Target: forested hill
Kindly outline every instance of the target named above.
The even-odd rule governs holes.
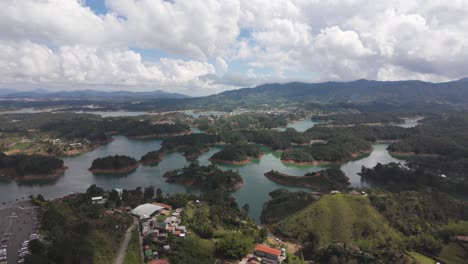
[[[378,81],[360,80],[349,82],[304,83],[297,82],[281,84],[266,84],[258,86],[254,88],[245,88],[237,90],[228,91],[215,95],[206,97],[205,99],[223,100],[232,101],[242,100],[247,101],[258,101],[271,99],[304,102],[350,102],[357,103],[378,101],[395,103],[422,102],[435,102],[466,103],[468,100],[468,82],[462,78],[462,80],[443,83],[433,83],[418,81],[396,81],[388,82]]]

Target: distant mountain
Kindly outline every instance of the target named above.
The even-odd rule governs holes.
[[[173,99],[184,98],[188,98],[190,97],[182,94],[165,92],[163,91],[139,92],[123,91],[111,91],[83,90],[63,91],[59,91],[55,92],[39,89],[40,90],[26,91],[4,90],[0,90],[0,97],[6,99],[21,98],[44,99],[153,99],[168,98]]]
[[[0,89],[0,96],[1,96],[17,92],[16,90],[10,89]]]
[[[296,82],[280,84],[266,84],[258,86],[254,88],[245,88],[223,92],[219,94],[206,97],[204,100],[222,102],[220,101],[233,102],[239,101],[248,102],[287,101],[304,102],[319,102],[323,103],[338,102],[364,103],[371,102],[386,102],[399,104],[413,102],[467,103],[468,101],[468,79],[460,79],[462,80],[442,83],[433,83],[418,81],[380,81],[360,80],[349,82],[302,83]]]

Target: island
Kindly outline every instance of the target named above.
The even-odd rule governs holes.
[[[32,180],[55,179],[63,175],[67,168],[64,165],[63,160],[53,157],[37,155],[25,155],[21,154],[13,155],[7,155],[3,153],[0,153],[0,179],[23,181],[24,180]]]
[[[243,178],[238,173],[231,170],[224,171],[213,165],[205,166],[201,166],[196,163],[192,163],[188,166],[177,170],[169,171],[163,175],[167,182],[181,184],[187,186],[195,187],[199,188],[203,191],[224,190],[232,191],[240,188],[243,184]]]
[[[97,174],[125,173],[128,173],[134,170],[139,166],[139,162],[134,158],[122,155],[116,155],[114,156],[109,156],[95,159],[92,164],[91,168],[89,168],[90,171]]]
[[[323,191],[340,190],[344,189],[350,185],[349,179],[340,169],[336,168],[329,168],[329,169],[308,173],[303,176],[292,176],[285,174],[272,170],[264,174],[268,179],[277,183],[288,186],[306,187],[311,189]]]
[[[257,145],[236,144],[236,145],[227,146],[220,151],[214,154],[210,159],[210,161],[215,162],[221,162],[233,164],[244,164],[249,163],[253,159],[257,159],[261,158],[262,153],[260,149]]]

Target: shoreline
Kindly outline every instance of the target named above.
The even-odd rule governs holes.
[[[373,150],[372,148],[367,150],[359,152],[353,153],[352,153],[350,158],[338,161],[326,161],[316,160],[308,162],[300,162],[290,159],[281,159],[280,157],[280,161],[287,164],[300,165],[310,165],[314,166],[327,165],[340,165],[353,160],[362,158],[369,155]]]
[[[414,152],[396,152],[388,151],[388,152],[391,156],[400,157],[431,157],[435,158],[443,156],[442,155],[436,154],[425,154],[423,153],[417,154]]]
[[[259,159],[258,160],[262,158],[263,154],[258,155],[260,156],[254,157],[248,157],[244,160],[240,161],[234,161],[219,159],[212,159],[214,158],[207,159],[211,162],[218,163],[224,163],[234,165],[244,165],[249,163],[255,160],[255,159]]]
[[[145,135],[135,136],[126,136],[127,138],[132,139],[137,139],[135,140],[142,139],[151,139],[167,137],[172,137],[186,135],[191,134],[191,131],[187,131],[187,132],[176,133],[172,133],[154,134]]]
[[[22,176],[7,177],[5,177],[14,181],[24,181],[43,180],[54,180],[59,178],[64,175],[65,171],[69,168],[65,166],[62,167],[49,174],[30,174]]]

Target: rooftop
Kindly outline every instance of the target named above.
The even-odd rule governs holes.
[[[156,212],[161,210],[163,207],[156,205],[148,203],[137,206],[135,209],[134,209],[130,212],[133,214],[141,217],[144,216],[150,216]]]
[[[172,208],[172,206],[162,203],[155,202],[151,204],[155,205],[160,206],[166,209],[171,210]]]
[[[263,252],[268,254],[278,256],[278,258],[281,254],[281,250],[269,247],[263,244],[258,244],[255,248],[256,252],[257,251]]]

